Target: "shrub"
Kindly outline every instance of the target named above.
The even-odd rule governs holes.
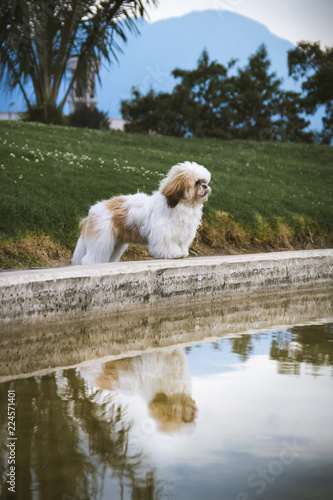
[[[57,125],[65,125],[65,118],[61,111],[55,106],[47,105],[46,107],[38,106],[33,106],[22,114],[22,120],[30,122],[38,122]]]
[[[95,107],[91,108],[85,105],[81,105],[73,113],[69,115],[69,125],[75,127],[87,128],[94,129],[109,129],[109,123],[107,113],[100,111]]]

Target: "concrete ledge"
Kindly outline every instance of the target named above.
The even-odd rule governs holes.
[[[0,383],[13,378],[45,374],[62,367],[71,368],[96,359],[107,361],[140,354],[138,353],[178,346],[190,346],[227,337],[232,338],[245,334],[271,330],[279,331],[306,324],[313,325],[333,322],[333,296],[331,288],[325,290],[299,291],[293,293],[280,293],[265,296],[233,297],[179,307],[162,308],[154,311],[147,310],[119,315],[104,316],[97,319],[74,320],[67,322],[22,326],[12,328],[0,336]]]
[[[45,322],[106,315],[150,308],[168,307],[185,303],[193,303],[233,296],[247,295],[330,287],[333,283],[333,250],[317,250],[315,251],[283,252],[263,254],[197,258],[182,260],[170,260],[118,263],[33,270],[4,272],[0,274],[0,285],[1,307],[0,325],[4,326]]]

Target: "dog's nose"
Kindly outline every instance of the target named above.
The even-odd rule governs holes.
[[[203,188],[204,197],[205,196],[210,195],[211,191],[210,187],[207,186],[209,185],[204,184],[206,185],[203,185],[204,190]]]

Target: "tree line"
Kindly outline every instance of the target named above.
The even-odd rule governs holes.
[[[251,55],[246,66],[242,68],[236,68],[237,60],[233,59],[226,65],[210,60],[208,52],[204,49],[194,70],[175,69],[172,74],[178,82],[171,93],[162,92],[157,93],[152,89],[144,96],[138,89],[132,88],[132,99],[122,100],[121,109],[123,118],[128,121],[126,130],[131,132],[152,133],[182,137],[186,136],[211,137],[227,139],[274,140],[310,143],[315,141],[330,144],[333,137],[333,49],[320,50],[320,45],[302,42],[288,53],[289,75],[296,80],[303,78],[302,93],[282,89],[282,80],[270,68],[271,64],[265,44],[261,45],[255,54]],[[326,114],[323,120],[323,130],[317,134],[307,129],[310,124],[307,115],[314,114],[321,105],[326,105]]]
[[[203,52],[194,70],[175,69],[172,73],[178,82],[172,93],[156,93],[152,90],[145,95],[134,89],[132,99],[122,102],[122,116],[131,122],[127,130],[183,136],[187,135],[217,137],[228,139],[236,138],[263,139],[308,142],[317,141],[331,145],[333,138],[333,47],[322,49],[319,43],[302,42],[288,53],[289,76],[302,81],[302,93],[283,90],[281,80],[271,69],[266,47],[262,44],[244,68],[236,68],[237,60],[232,60],[226,65],[210,60],[207,51]],[[49,123],[61,123],[63,108],[72,89],[76,84],[84,88],[93,68],[99,76],[100,65],[116,59],[120,40],[126,41],[128,32],[138,32],[138,19],[146,17],[146,6],[158,4],[157,0],[105,0],[101,3],[94,0],[8,0],[0,4],[0,85],[9,91],[19,88],[26,102],[28,118]],[[325,106],[322,131],[318,134],[308,130],[309,123],[308,117],[316,112],[320,106]],[[68,66],[73,57],[77,60],[75,70],[69,75]],[[27,95],[26,83],[32,83],[33,95]]]

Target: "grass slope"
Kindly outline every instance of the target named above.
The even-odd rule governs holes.
[[[168,137],[133,135],[116,132],[105,132],[9,121],[0,123],[0,242],[6,265],[11,266],[10,245],[25,238],[37,235],[72,251],[77,239],[79,220],[87,213],[89,206],[97,201],[121,194],[133,193],[139,190],[149,193],[156,189],[160,181],[173,164],[187,160],[199,162],[211,171],[213,192],[205,208],[205,220],[200,238],[212,247],[235,246],[249,248],[255,244],[265,244],[275,248],[287,247],[297,242],[304,247],[308,244],[323,246],[329,242],[333,227],[332,193],[333,189],[333,148],[328,146],[239,141],[222,141],[211,139],[180,139]],[[37,265],[46,261],[41,258]],[[28,262],[26,266],[37,264]]]

